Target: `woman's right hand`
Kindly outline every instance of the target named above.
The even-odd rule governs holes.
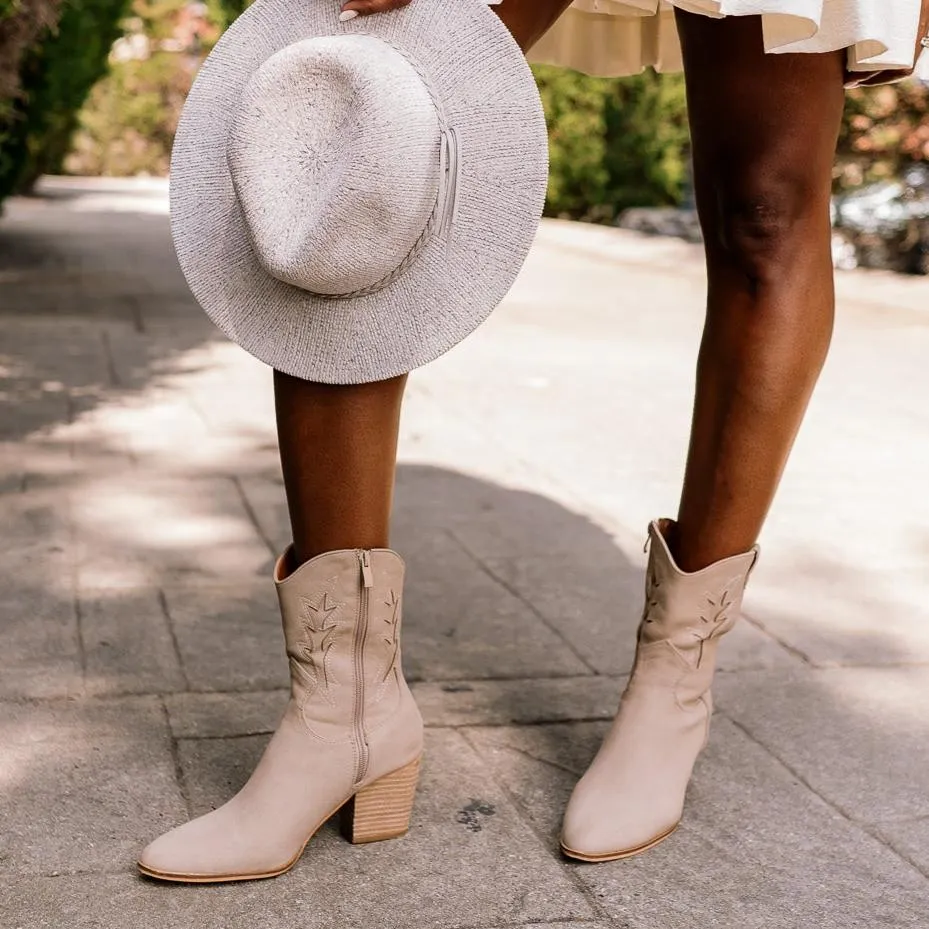
[[[347,20],[359,15],[368,15],[386,12],[409,5],[412,0],[349,0],[342,5],[342,19]],[[355,16],[346,15],[350,13]]]

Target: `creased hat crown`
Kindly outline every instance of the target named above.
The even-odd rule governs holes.
[[[441,131],[440,120],[427,86],[409,61],[386,42],[368,35],[314,37],[288,46],[267,59],[249,80],[231,127],[227,156],[233,184],[258,259],[273,277],[314,294],[342,297],[373,286],[393,274],[425,233],[438,203]]]

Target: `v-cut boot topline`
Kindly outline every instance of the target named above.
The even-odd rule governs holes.
[[[296,863],[308,842],[330,816],[341,809],[344,834],[355,844],[399,837],[408,830],[422,750],[423,722],[403,676],[400,659],[401,600],[405,566],[392,550],[345,550],[320,555],[284,578],[289,552],[278,560],[274,576],[280,602],[291,677],[291,696],[282,721],[250,779],[237,795],[223,806],[160,837],[144,850],[137,865],[143,874],[160,879],[185,882],[214,882],[270,878],[286,872]]]
[[[697,757],[707,741],[712,710],[711,688],[719,639],[734,626],[739,616],[745,584],[758,556],[758,548],[718,562],[698,572],[684,573],[677,567],[664,537],[672,521],[662,520],[649,526],[650,553],[646,579],[646,604],[638,634],[635,664],[612,726],[592,764],[574,790],[565,813],[561,847],[567,856],[587,862],[606,861],[629,857],[652,848],[673,832],[681,820],[686,790]]]

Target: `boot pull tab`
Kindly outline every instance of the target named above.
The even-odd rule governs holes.
[[[374,586],[373,571],[370,562],[370,552],[366,550],[359,551],[359,557],[362,579],[362,584],[364,588],[370,588]]]

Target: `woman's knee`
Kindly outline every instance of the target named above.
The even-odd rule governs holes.
[[[742,272],[752,287],[774,284],[783,279],[787,271],[798,273],[807,258],[819,259],[828,252],[828,212],[829,194],[802,176],[783,174],[779,176],[741,180],[736,176],[720,177],[715,185],[716,199],[711,235],[715,235],[716,252],[722,251],[728,263]]]

